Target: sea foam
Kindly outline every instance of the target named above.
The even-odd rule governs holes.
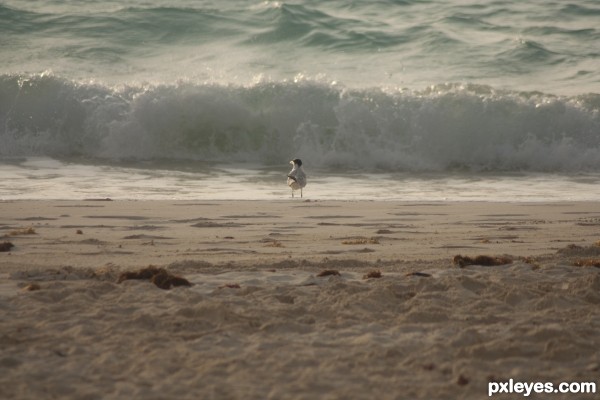
[[[372,171],[433,171],[458,170],[575,172],[600,170],[600,95],[558,96],[536,92],[497,90],[489,86],[469,84],[441,84],[418,91],[393,88],[350,89],[334,83],[306,80],[272,82],[263,81],[250,85],[226,85],[183,82],[167,85],[109,85],[76,82],[49,74],[24,76],[5,74],[0,77],[0,157],[46,156],[55,157],[89,157],[108,163],[118,160],[198,160],[212,162],[249,162],[269,165],[300,157],[314,167],[343,168]]]

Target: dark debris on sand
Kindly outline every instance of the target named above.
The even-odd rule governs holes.
[[[382,277],[382,275],[381,271],[377,270],[374,270],[370,271],[362,277],[364,278],[362,279],[380,278]]]
[[[41,286],[37,283],[32,283],[27,285],[22,288],[23,291],[36,291],[41,289]]]
[[[426,277],[431,277],[432,275],[427,273],[419,272],[410,272],[404,275],[409,276]]]
[[[239,284],[235,283],[228,283],[230,284],[225,284],[219,287],[219,289],[223,289],[227,288],[232,289],[239,289],[242,287]]]
[[[456,383],[460,386],[464,386],[468,384],[469,384],[470,380],[466,377],[461,374],[457,379]]]
[[[338,270],[328,269],[326,269],[317,274],[317,277],[334,276],[340,276],[340,274]]]
[[[149,280],[159,288],[167,290],[172,287],[185,286],[192,286],[192,284],[185,278],[177,276],[171,274],[163,268],[156,267],[151,265],[145,268],[143,268],[137,271],[132,271],[121,273],[118,278],[118,283],[128,280],[134,279],[137,280]]]
[[[462,268],[469,265],[488,266],[495,266],[511,264],[514,261],[508,257],[498,257],[482,255],[477,256],[473,258],[468,256],[456,255],[453,260],[454,264],[458,265],[461,269]]]
[[[573,262],[572,266],[585,267],[591,267],[600,268],[600,258],[590,258],[586,259],[579,259]]]
[[[7,241],[0,243],[0,252],[9,252],[14,245],[10,242],[5,242]]]

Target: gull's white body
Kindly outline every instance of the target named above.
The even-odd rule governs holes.
[[[302,163],[298,158],[289,162],[294,166],[288,175],[287,184],[292,190],[292,197],[294,197],[294,190],[300,190],[302,198],[302,190],[306,185],[307,180],[306,175],[302,167]]]

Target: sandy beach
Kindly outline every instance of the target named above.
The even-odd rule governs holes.
[[[6,251],[0,252],[0,399],[487,399],[489,382],[600,382],[600,203],[409,203],[389,201],[311,201],[307,200],[186,202],[182,201],[116,201],[94,199],[83,201],[8,201],[0,203],[0,244],[6,243]],[[146,279],[119,279],[122,274],[153,265],[192,284],[164,290]],[[595,398],[596,394],[532,394],[526,398]],[[463,267],[453,261],[456,255],[481,259]],[[522,398],[523,394],[500,394],[494,398]],[[480,265],[482,260],[498,261],[499,265]]]

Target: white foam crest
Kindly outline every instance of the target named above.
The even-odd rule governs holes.
[[[367,93],[354,93],[347,99],[342,98],[336,108],[337,130],[328,152],[322,153],[323,145],[316,147],[313,152],[322,154],[318,162],[390,170],[437,170],[456,169],[561,171],[596,170],[600,167],[600,139],[597,134],[600,130],[599,110],[586,108],[573,99],[550,97],[539,95],[529,96],[513,93],[492,93],[483,95],[460,89],[425,95],[405,93],[390,96],[375,92]],[[310,129],[314,137],[315,126]]]
[[[0,156],[81,156],[105,159],[107,163],[115,159],[165,159],[221,162],[284,163],[297,156],[313,167],[339,167],[363,170],[412,171],[441,171],[451,169],[515,171],[599,171],[600,165],[600,96],[559,97],[541,94],[498,91],[486,86],[468,85],[439,85],[421,92],[377,89],[349,90],[340,86],[302,79],[294,82],[262,81],[251,86],[229,86],[183,82],[172,85],[126,86],[115,88],[94,84],[73,83],[50,75],[33,77],[2,76],[0,80]]]

